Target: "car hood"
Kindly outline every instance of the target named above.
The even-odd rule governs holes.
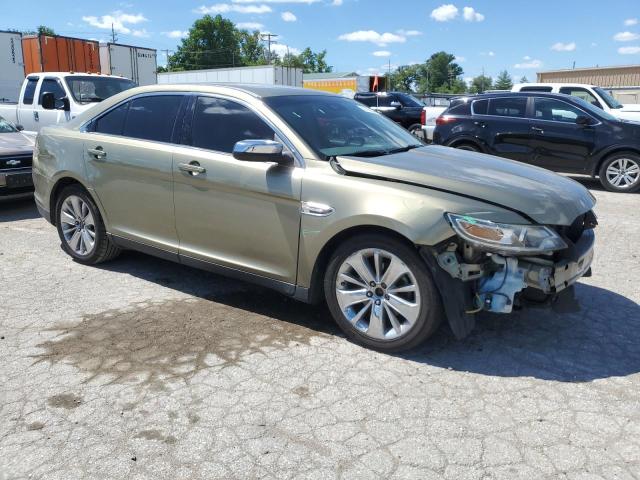
[[[640,104],[624,104],[620,110],[620,111],[625,112],[640,112]]]
[[[0,133],[0,156],[19,154],[30,153],[32,152],[34,144],[34,139],[22,133],[17,132],[15,133]]]
[[[580,215],[592,209],[596,201],[585,187],[572,180],[543,169],[488,155],[439,146],[428,146],[401,153],[371,158],[339,157],[338,162],[348,175],[377,178],[423,186],[492,203],[525,215],[539,224],[554,225],[569,225]]]

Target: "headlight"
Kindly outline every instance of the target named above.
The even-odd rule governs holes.
[[[454,230],[459,236],[471,244],[481,249],[499,253],[532,254],[543,253],[568,248],[568,246],[556,232],[546,226],[506,224],[497,223],[468,216],[448,213],[446,216]]]

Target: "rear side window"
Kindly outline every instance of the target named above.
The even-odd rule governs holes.
[[[377,106],[380,107],[390,107],[392,101],[395,101],[395,98],[391,96],[387,95],[379,95],[377,98]]]
[[[129,105],[129,101],[125,104],[121,105],[94,121],[94,132],[113,135],[122,135],[123,130]]]
[[[508,98],[501,98],[491,99],[489,103],[489,115],[513,117],[524,118],[526,113],[527,99],[526,97],[512,97]]]
[[[43,80],[40,91],[38,104],[41,105],[43,96],[46,93],[53,93],[55,100],[55,108],[62,108],[64,104],[62,100],[66,95],[65,91],[56,79],[52,79],[48,78]]]
[[[488,111],[488,100],[477,100],[472,103],[473,114],[477,114],[482,115],[486,115]]]
[[[259,116],[243,105],[229,100],[210,97],[199,97],[196,103],[191,133],[192,137],[191,142],[192,146],[220,152],[231,153],[236,142],[243,140],[263,139],[274,140],[275,133]]]
[[[552,92],[552,88],[550,85],[549,87],[543,86],[532,86],[526,87],[527,86],[520,88],[521,93],[522,92]]]
[[[156,96],[148,96],[135,99],[131,101],[129,107],[124,126],[123,135],[127,137],[164,142],[171,142],[171,138],[174,124],[183,97],[180,95],[160,95]]]
[[[28,78],[28,79],[23,98],[23,104],[29,105],[33,104],[35,93],[36,87],[38,82],[38,78]]]
[[[471,113],[470,106],[470,102],[466,101],[453,101],[451,105],[446,114],[455,115],[470,115]]]

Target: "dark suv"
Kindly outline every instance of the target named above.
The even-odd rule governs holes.
[[[355,100],[381,113],[402,126],[418,138],[423,139],[421,116],[423,109],[425,105],[414,97],[406,93],[400,92],[368,92],[364,93],[357,93],[354,97]]]
[[[607,190],[619,192],[632,192],[640,190],[640,123],[621,120],[581,99],[567,95],[536,92],[520,93],[502,92],[455,99],[450,106],[436,121],[437,125],[434,134],[434,143],[463,149],[491,154],[535,165],[559,172],[583,174],[599,177],[601,183]]]

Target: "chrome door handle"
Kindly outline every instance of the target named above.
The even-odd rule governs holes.
[[[102,147],[98,147],[94,148],[91,148],[87,150],[87,152],[98,160],[103,159],[107,156],[107,154],[103,149]]]
[[[39,121],[39,115],[37,111],[34,111],[33,114],[34,115],[34,119],[35,121]]]
[[[544,134],[544,130],[542,128],[536,127],[531,127],[531,130],[535,131],[535,132],[540,134]]]
[[[178,166],[179,170],[190,174],[194,176],[207,172],[205,168],[199,165],[199,163],[194,161],[188,164],[184,163],[179,163]]]

